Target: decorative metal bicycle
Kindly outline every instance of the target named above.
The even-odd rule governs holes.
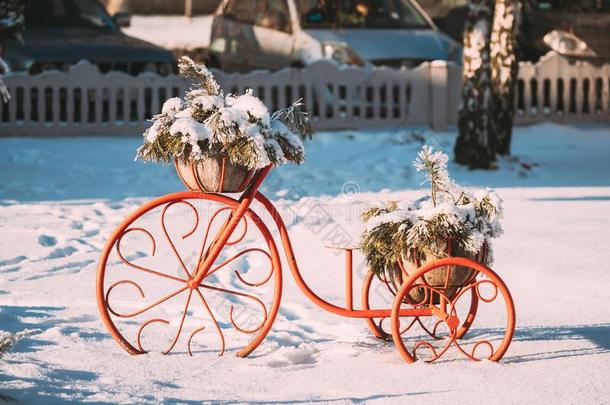
[[[435,361],[454,347],[467,358],[473,360],[488,359],[496,361],[502,358],[511,342],[515,325],[515,309],[509,290],[497,274],[479,262],[461,257],[449,257],[428,263],[409,275],[404,271],[392,280],[369,273],[362,284],[362,308],[355,309],[353,295],[353,248],[346,248],[346,306],[333,305],[313,292],[301,276],[287,229],[278,211],[268,199],[257,190],[271,170],[270,166],[255,172],[251,181],[238,188],[243,191],[238,200],[220,193],[202,192],[195,168],[185,180],[184,169],[179,171],[183,182],[192,190],[165,195],[142,206],[129,216],[113,233],[102,252],[97,275],[97,302],[103,321],[113,338],[130,354],[146,353],[143,336],[146,328],[167,328],[171,320],[175,325],[162,352],[169,354],[183,338],[190,355],[192,347],[206,327],[193,313],[200,310],[216,331],[222,356],[226,348],[225,333],[229,328],[248,339],[239,338],[238,356],[246,357],[263,341],[276,319],[282,293],[282,263],[274,237],[254,208],[253,204],[264,210],[264,218],[274,222],[296,284],[309,299],[325,310],[344,317],[365,319],[372,333],[379,338],[392,339],[404,360],[409,363],[419,359]],[[503,316],[502,327],[472,331],[472,325],[484,305],[494,306],[493,317]],[[442,286],[428,284],[428,275],[442,267],[449,274],[457,268],[468,273],[466,280],[457,285],[450,285],[450,276]],[[393,302],[391,308],[375,308],[373,304],[373,282],[378,279]],[[236,308],[249,304],[255,308],[256,318],[240,316]],[[171,256],[178,262],[177,271],[167,263]],[[196,247],[194,254],[184,255],[185,246]],[[384,330],[383,321],[390,318],[390,331]],[[134,248],[127,253],[124,245],[130,240]],[[117,298],[120,290],[132,298]],[[219,189],[223,189],[224,161]],[[146,301],[138,306],[135,297]],[[139,250],[145,246],[149,253]],[[157,298],[147,301],[151,294]],[[258,280],[250,279],[258,274]]]

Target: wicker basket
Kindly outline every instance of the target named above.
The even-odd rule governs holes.
[[[429,286],[441,292],[449,299],[453,299],[460,289],[472,281],[472,277],[475,273],[472,269],[460,266],[445,266],[428,271],[418,282],[418,284]],[[386,271],[385,278],[393,277],[392,283],[396,286],[400,286],[406,278],[404,272],[408,275],[415,273],[418,269],[432,261],[440,259],[439,257],[431,256],[424,255],[423,260],[419,260],[417,263],[403,256],[400,264],[395,264],[395,267]],[[429,288],[423,287],[416,287],[411,290],[409,294],[412,304],[438,304],[440,301],[440,294],[431,292]],[[487,257],[487,249],[485,246],[476,254],[468,254],[461,251],[453,256],[465,257],[485,264]]]
[[[175,162],[176,170],[181,180],[190,191],[209,192],[235,193],[244,191],[248,186],[253,178],[256,170],[252,170],[245,167],[233,164],[225,158],[220,157],[216,158],[207,157],[200,160],[186,164],[177,160]]]

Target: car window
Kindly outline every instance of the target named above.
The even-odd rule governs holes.
[[[391,29],[426,28],[430,27],[423,15],[413,6],[409,0],[296,0],[302,28],[374,28],[381,29],[386,28]]]
[[[286,0],[258,0],[258,3],[256,13],[256,20],[255,24],[262,27],[289,33],[291,32],[291,24],[289,11]]]
[[[24,15],[27,27],[75,27],[98,28],[114,29],[115,25],[103,7],[95,0],[26,0]]]
[[[223,13],[224,17],[237,21],[245,23],[254,24],[255,22],[255,16],[256,6],[257,0],[230,0],[227,4]]]

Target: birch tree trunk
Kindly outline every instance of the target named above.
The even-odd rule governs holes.
[[[491,59],[491,78],[493,98],[492,130],[496,153],[503,156],[510,154],[510,147],[515,110],[515,87],[518,75],[518,63],[516,55],[516,39],[517,35],[519,7],[518,0],[496,0],[491,39],[490,55]]]
[[[490,49],[490,42],[492,19],[492,8],[493,0],[471,0],[464,35],[462,105],[459,112],[458,122],[459,132],[454,151],[456,161],[472,168],[489,169],[495,167],[495,143],[491,137],[491,114],[493,99],[491,88]]]

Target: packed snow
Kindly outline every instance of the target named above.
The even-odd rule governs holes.
[[[503,236],[494,241],[496,270],[512,291],[517,313],[517,330],[512,344],[501,363],[471,363],[452,356],[438,363],[405,365],[391,342],[374,339],[362,320],[340,318],[315,307],[297,288],[284,261],[283,301],[275,323],[264,343],[247,358],[236,358],[237,344],[229,343],[224,357],[218,357],[217,336],[205,330],[198,339],[193,358],[187,355],[184,341],[167,357],[157,352],[131,357],[106,333],[97,311],[94,287],[97,261],[105,241],[120,222],[140,205],[160,195],[183,189],[172,167],[132,161],[141,138],[0,138],[0,399],[43,404],[70,402],[115,403],[373,403],[606,403],[609,396],[610,354],[610,250],[608,246],[610,221],[610,128],[603,126],[564,126],[546,124],[516,129],[513,146],[514,158],[500,162],[498,171],[470,171],[449,162],[449,171],[462,186],[493,186],[504,201]],[[309,160],[301,166],[286,166],[274,170],[261,189],[278,207],[287,223],[303,276],[317,293],[340,306],[344,299],[344,258],[324,245],[355,245],[364,227],[357,215],[373,204],[391,200],[413,200],[422,194],[421,178],[411,164],[424,141],[451,154],[455,133],[414,133],[402,130],[319,133],[306,146]],[[166,344],[164,328],[152,327],[145,337],[145,344]],[[481,333],[494,334],[498,319],[483,318]],[[361,256],[355,254],[356,279],[362,278],[366,270]],[[357,281],[354,296],[360,296]]]

